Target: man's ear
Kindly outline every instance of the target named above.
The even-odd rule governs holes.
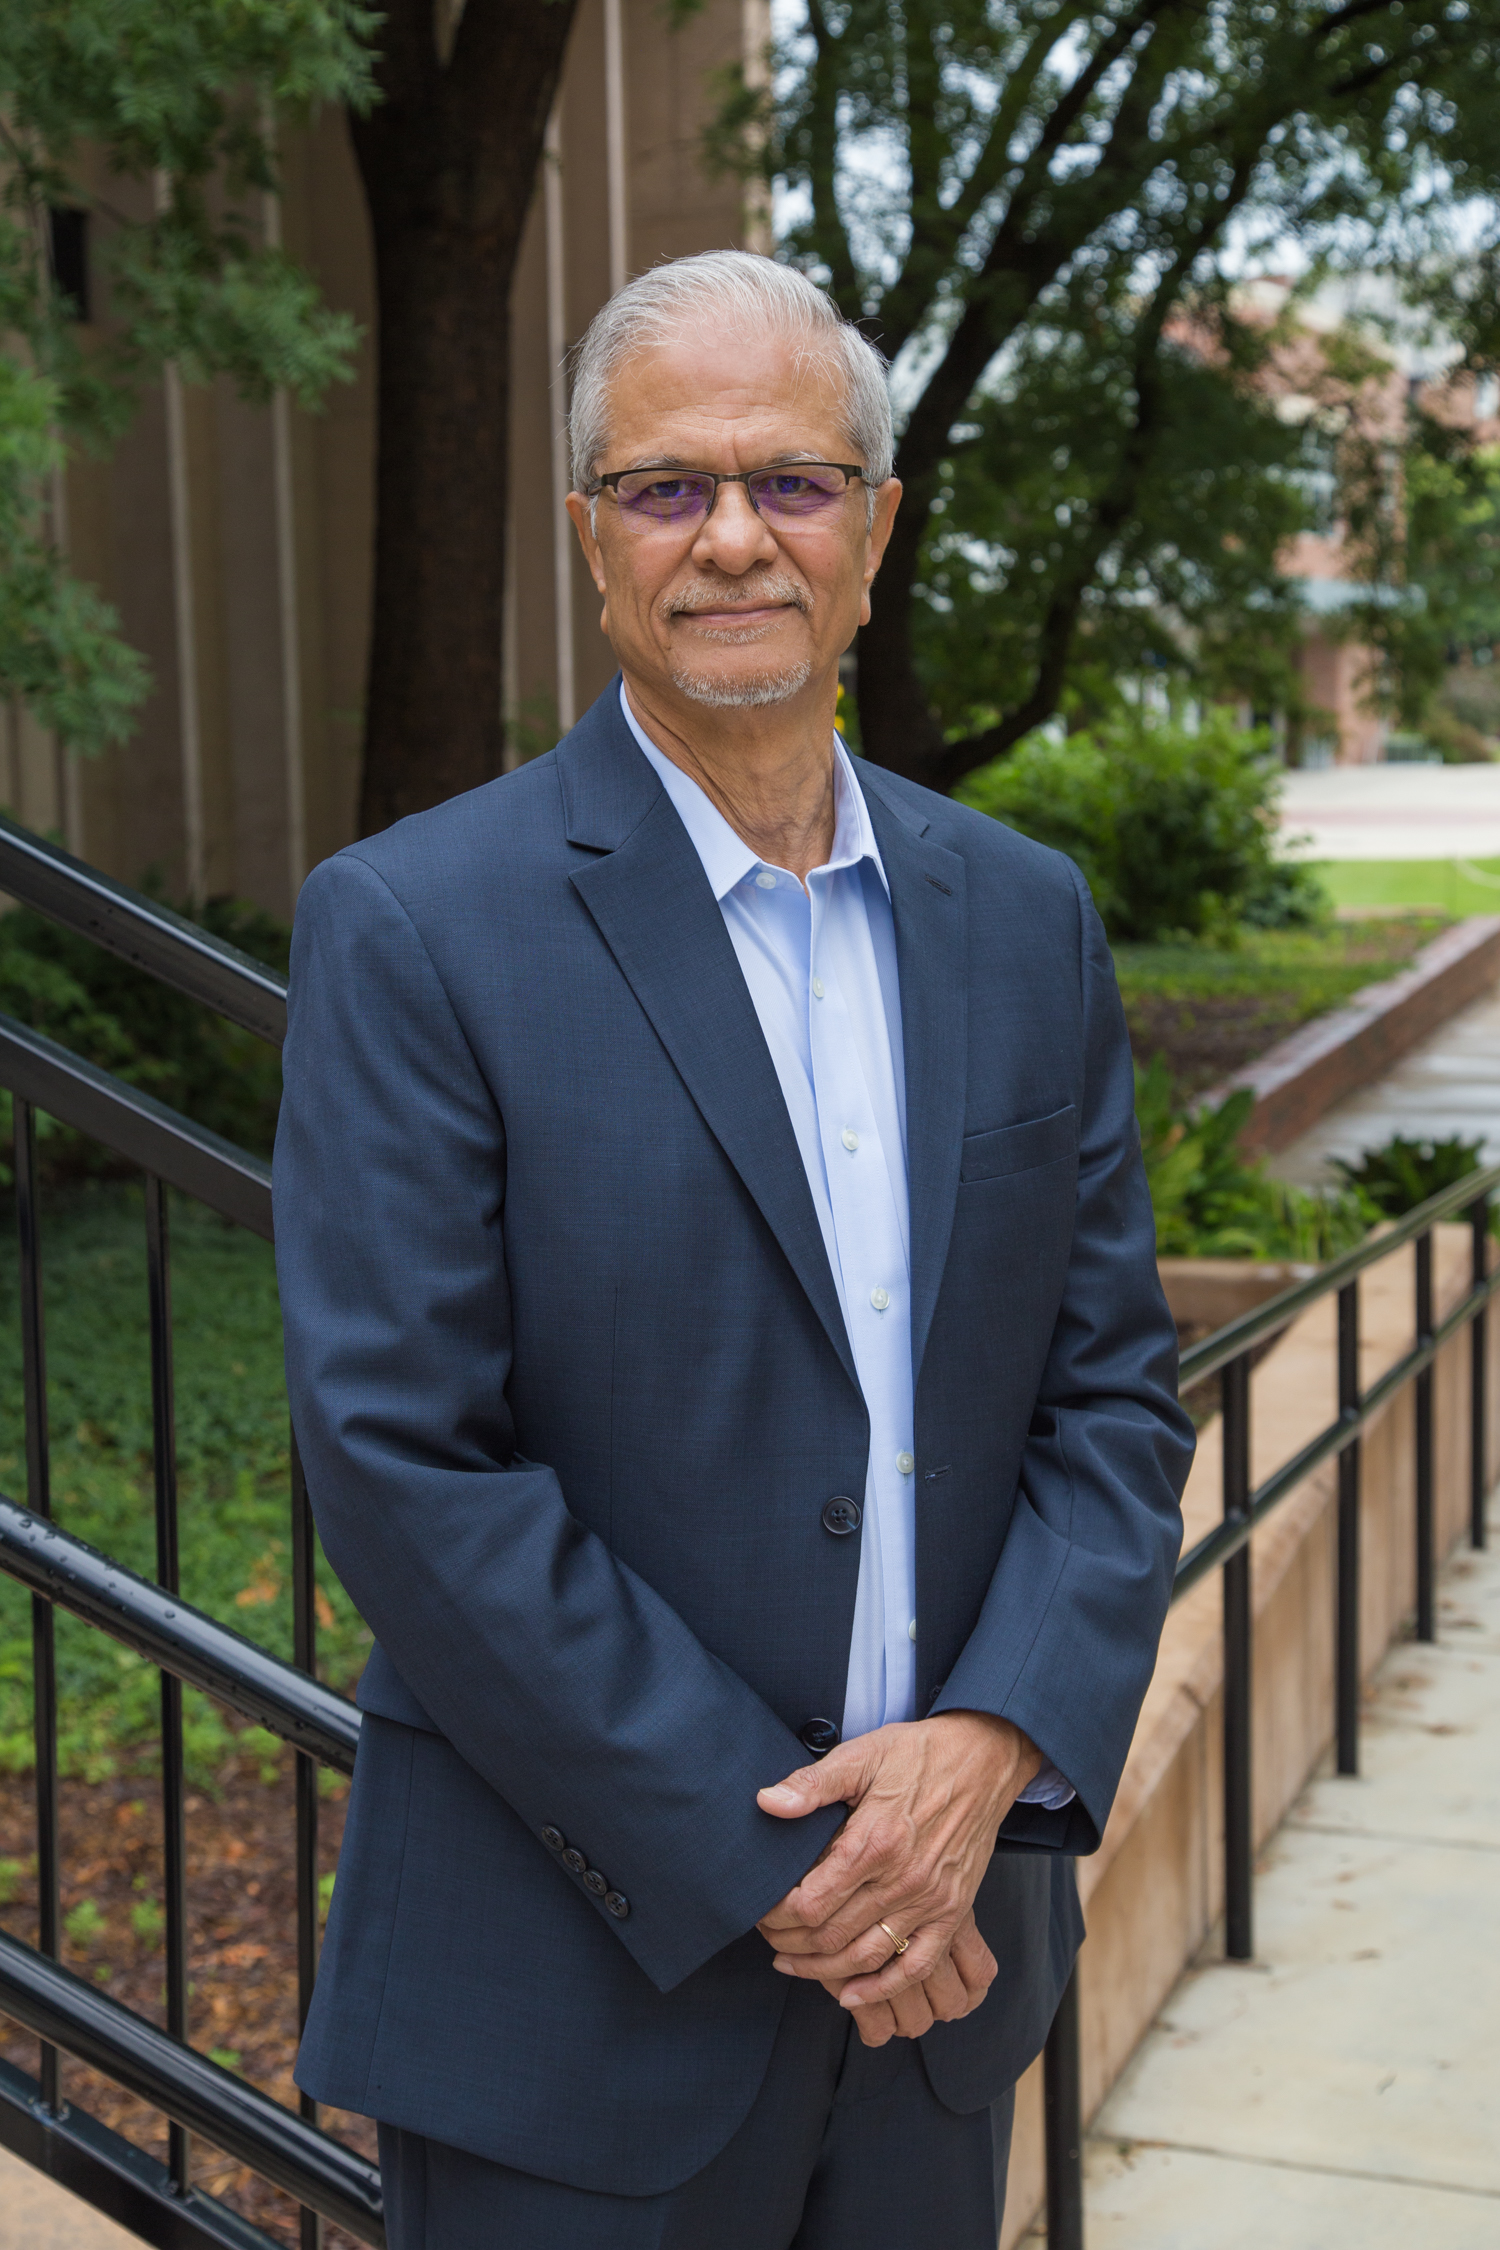
[[[871,614],[870,589],[881,565],[903,489],[899,480],[893,477],[884,481],[876,490],[874,518],[868,537],[862,582],[861,625],[869,624]]]
[[[591,502],[586,495],[573,491],[566,496],[565,505],[576,531],[588,568],[601,597],[608,598],[601,551],[593,527]]]

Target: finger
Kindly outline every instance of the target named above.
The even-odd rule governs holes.
[[[909,2038],[919,2038],[931,2029],[936,2019],[923,1985],[912,1985],[899,1994],[889,2004],[893,2014],[898,2035]],[[861,2010],[856,2016],[856,2021],[860,2020]]]
[[[873,1764],[872,1754],[863,1746],[869,1739],[861,1736],[852,1742],[840,1745],[818,1762],[795,1770],[782,1781],[758,1791],[757,1802],[761,1809],[780,1818],[798,1818],[819,1807],[841,1802],[854,1802],[867,1789]]]
[[[950,1950],[950,1959],[970,1996],[971,2005],[976,2005],[984,1998],[997,1973],[997,1964],[990,1948],[978,1930],[971,1915],[955,1934]]]
[[[903,1950],[896,1943],[891,1927],[881,1923],[862,1930],[851,1942],[834,1950],[816,1951],[817,1936],[806,1932],[779,1932],[771,1940],[776,1949],[776,1967],[786,1973],[810,1977],[826,1983],[874,1973]]]
[[[892,2038],[898,2036],[894,2011],[890,2004],[877,2002],[857,2012],[854,2017],[854,2026],[863,2045],[875,2048],[884,2046]]]
[[[954,1962],[951,1951],[934,1968],[921,1989],[933,2017],[936,2021],[956,2021],[967,2015],[976,2003]],[[900,2005],[897,2001],[898,2019]]]
[[[840,2005],[855,2010],[874,2001],[892,2001],[909,1986],[924,1984],[948,1949],[951,1930],[937,1925],[921,1929],[913,1935],[904,1954],[889,1961],[882,1970],[870,1975],[852,1977],[840,1992]]]

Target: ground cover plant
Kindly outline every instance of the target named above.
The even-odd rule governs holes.
[[[1452,917],[1500,913],[1500,858],[1476,860],[1368,861],[1318,863],[1311,870],[1338,909],[1368,909],[1403,912],[1437,912]]]
[[[1376,1148],[1366,1150],[1357,1162],[1334,1158],[1334,1167],[1348,1186],[1360,1192],[1387,1220],[1402,1217],[1441,1191],[1480,1170],[1484,1164],[1485,1138],[1467,1140],[1458,1134],[1442,1139],[1414,1140],[1398,1133]],[[1500,1232],[1500,1207],[1491,1211],[1491,1224]]]
[[[278,1300],[271,1247],[185,1199],[173,1198],[173,1285],[183,1595],[285,1659],[292,1656],[287,1423]],[[46,1195],[42,1221],[54,1513],[68,1530],[147,1576],[154,1572],[151,1423],[143,1206],[140,1189],[123,1182],[91,1182]],[[105,1634],[57,1612],[61,1750],[65,1771],[95,1778],[155,1763],[159,1700],[155,1670]],[[9,1578],[0,1578],[0,1770],[24,1770],[32,1761],[29,1597]],[[189,1772],[199,1787],[212,1787],[216,1769],[236,1747],[255,1749],[273,1772],[284,1755],[271,1736],[232,1730],[218,1706],[190,1690],[185,1698]],[[369,1637],[325,1563],[320,1565],[318,1600],[322,1675],[338,1687],[353,1686]],[[0,1322],[0,1490],[25,1496],[19,1323]],[[17,1303],[14,1232],[0,1228],[0,1305]]]
[[[1331,922],[1318,929],[1242,930],[1231,947],[1178,941],[1142,945],[1116,944],[1115,960],[1134,1052],[1142,1064],[1162,1056],[1182,1098],[1196,1095],[1221,1081],[1306,1021],[1348,1001],[1362,987],[1397,974],[1445,925],[1441,917],[1417,915]]]

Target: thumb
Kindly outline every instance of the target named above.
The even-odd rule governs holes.
[[[796,1770],[779,1783],[759,1790],[756,1801],[762,1810],[781,1818],[797,1818],[823,1806],[841,1802],[853,1802],[867,1787],[867,1759],[859,1742],[840,1745],[821,1761]]]

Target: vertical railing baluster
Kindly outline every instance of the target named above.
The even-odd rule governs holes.
[[[33,1515],[51,1517],[50,1462],[42,1272],[40,1248],[35,1114],[32,1104],[17,1097],[13,1102],[14,1166],[18,1237],[26,1461],[27,1503]],[[35,1594],[32,1599],[33,1676],[39,1951],[52,1960],[59,1958],[61,1920],[55,1623],[51,1602]],[[40,2058],[40,2097],[49,2111],[60,2109],[60,2060],[57,2048],[43,2043]]]
[[[298,1993],[299,2040],[305,2026],[316,1976],[319,1932],[319,1887],[318,1842],[319,1777],[316,1759],[300,1751],[295,1754]],[[316,1534],[295,1432],[290,1436],[294,1625],[294,1662],[303,1671],[316,1678]],[[320,2214],[304,2206],[300,2214],[300,2250],[323,2250],[323,2221]],[[302,2116],[316,2125],[319,2105],[303,2091],[298,2098]]]
[[[1419,1641],[1430,1643],[1436,1639],[1436,1545],[1434,1507],[1433,1369],[1430,1365],[1415,1377],[1414,1423],[1415,1455],[1416,1634]],[[1415,1323],[1417,1348],[1430,1344],[1433,1332],[1432,1237],[1430,1230],[1417,1238],[1415,1245]]]
[[[149,1174],[145,1183],[152,1406],[157,1580],[171,1594],[180,1591],[169,1217],[165,1185]],[[161,1678],[162,1797],[166,1972],[166,2028],[173,2038],[186,2042],[188,2035],[187,1911],[182,1694],[181,1682],[164,1670]],[[169,2170],[175,2191],[186,2196],[191,2185],[191,2138],[185,2126],[169,2122]]]
[[[1353,1777],[1359,1772],[1359,1730],[1361,1683],[1360,1578],[1360,1534],[1362,1459],[1361,1439],[1357,1433],[1338,1455],[1335,1689],[1337,1772]],[[1360,1410],[1359,1285],[1355,1278],[1338,1291],[1338,1411],[1340,1419],[1351,1423]]]
[[[1488,1398],[1488,1341],[1487,1308],[1480,1307],[1470,1324],[1471,1370],[1470,1548],[1480,1552],[1487,1546]],[[1490,1212],[1487,1200],[1482,1198],[1469,1212],[1472,1233],[1471,1278],[1473,1288],[1482,1287],[1488,1277]]]
[[[1252,1617],[1250,1544],[1248,1538],[1223,1567],[1223,1775],[1224,1797],[1226,1954],[1232,1960],[1253,1958]],[[1250,1360],[1243,1352],[1221,1370],[1222,1508],[1226,1522],[1243,1522],[1248,1515],[1250,1488]]]
[[[1076,1963],[1061,1997],[1044,2049],[1044,2116],[1046,2188],[1046,2237],[1050,2250],[1084,2250],[1084,2222],[1082,2156],[1081,2044],[1077,1968]]]

